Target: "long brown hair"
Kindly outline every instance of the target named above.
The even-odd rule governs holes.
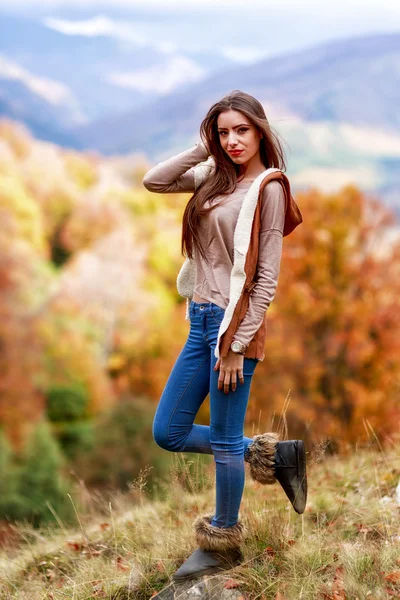
[[[236,187],[240,166],[232,161],[222,148],[220,143],[218,130],[217,119],[220,113],[232,109],[242,112],[264,136],[260,140],[260,157],[266,169],[273,167],[286,171],[286,166],[283,149],[277,135],[272,130],[267,119],[263,106],[256,98],[239,90],[235,90],[212,105],[200,126],[200,135],[215,162],[215,169],[196,190],[187,204],[183,215],[181,249],[182,254],[193,258],[194,245],[207,263],[207,257],[200,240],[199,231],[200,219],[216,208],[217,204],[208,208],[204,207],[205,203],[218,195],[227,195],[232,193]]]

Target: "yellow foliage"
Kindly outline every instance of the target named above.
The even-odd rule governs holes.
[[[95,167],[86,156],[75,153],[70,153],[65,156],[65,166],[67,173],[78,185],[81,189],[88,189],[97,182],[98,176]]]
[[[11,177],[4,175],[0,175],[0,207],[10,212],[15,218],[18,233],[18,237],[28,241],[38,252],[43,252],[45,248],[45,242],[41,216],[40,209],[36,203],[26,192],[21,182]]]
[[[127,363],[127,357],[120,353],[114,353],[109,356],[107,364],[107,369],[110,370],[116,370],[118,371],[125,367]]]
[[[136,188],[125,192],[121,192],[120,197],[121,201],[129,210],[133,217],[140,217],[152,214],[157,212],[163,204],[163,200],[154,194],[144,189],[138,190]]]
[[[0,139],[5,140],[12,150],[14,155],[19,159],[23,159],[29,154],[31,141],[28,129],[21,123],[17,123],[7,119],[0,119]]]

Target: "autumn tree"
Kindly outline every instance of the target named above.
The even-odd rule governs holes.
[[[304,221],[293,234],[285,238],[280,278],[276,296],[267,316],[266,356],[257,373],[257,385],[253,385],[250,420],[258,420],[260,408],[264,416],[281,415],[285,398],[290,389],[290,400],[287,415],[290,437],[310,435],[314,439],[326,436],[355,442],[365,438],[369,425],[384,436],[398,429],[400,414],[399,389],[400,355],[400,246],[389,238],[395,224],[393,215],[376,200],[365,195],[350,184],[337,193],[325,195],[314,189],[298,195],[296,199],[302,210]]]

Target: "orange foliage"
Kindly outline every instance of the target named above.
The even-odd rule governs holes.
[[[393,223],[393,216],[376,201],[368,198],[353,186],[347,186],[339,193],[325,196],[314,189],[297,197],[305,222],[291,235],[285,238],[280,278],[276,297],[267,317],[266,359],[258,366],[250,404],[250,418],[256,421],[262,408],[264,418],[282,410],[283,400],[290,389],[291,400],[287,414],[291,438],[295,435],[317,437],[330,436],[354,442],[365,437],[365,418],[382,436],[397,431],[400,418],[399,386],[400,358],[400,244],[385,244],[387,227]]]
[[[91,414],[106,407],[119,394],[145,395],[157,402],[190,328],[184,318],[185,304],[177,306],[176,275],[183,259],[179,255],[179,221],[184,205],[181,195],[156,196],[126,184],[138,179],[127,163],[71,154],[53,145],[33,140],[25,128],[0,120],[0,138],[6,150],[0,160],[0,174],[6,177],[8,194],[0,204],[0,420],[16,445],[24,435],[24,430],[43,415],[45,390],[53,383],[74,379],[84,381],[89,390]],[[283,410],[284,400],[291,391],[287,416],[290,437],[333,437],[359,443],[373,427],[383,438],[397,431],[400,418],[399,385],[400,359],[400,245],[388,242],[388,228],[393,222],[393,216],[378,203],[350,185],[335,194],[323,194],[315,189],[296,195],[305,221],[285,240],[278,289],[267,316],[266,356],[255,372],[247,414],[248,434],[253,424],[265,431]],[[57,249],[65,259],[55,264],[50,261]],[[205,402],[198,417],[205,422],[208,408]]]
[[[34,333],[34,329],[29,314],[24,305],[23,294],[24,282],[28,281],[32,274],[32,264],[30,260],[29,251],[26,247],[13,248],[10,243],[9,235],[12,230],[11,222],[4,218],[0,235],[0,392],[0,424],[4,426],[10,440],[14,446],[19,447],[35,422],[41,418],[44,408],[44,398],[35,387],[34,376],[39,367],[40,345]]]

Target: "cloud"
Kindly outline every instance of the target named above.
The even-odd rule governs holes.
[[[225,46],[221,48],[221,54],[233,61],[239,63],[250,64],[260,60],[268,54],[263,50],[259,48],[251,47],[229,46]]]
[[[182,56],[176,56],[166,64],[160,64],[131,72],[123,73],[115,73],[108,76],[107,80],[114,85],[137,90],[143,93],[156,92],[158,95],[167,94],[184,83],[199,81],[207,72],[193,61]]]
[[[65,35],[90,37],[105,36],[112,37],[142,47],[151,47],[164,54],[176,54],[178,50],[178,45],[172,42],[155,40],[139,32],[136,23],[123,23],[104,16],[97,16],[86,20],[71,20],[52,18],[43,19],[45,26]],[[256,47],[234,46],[228,45],[220,48],[219,52],[233,62],[247,64],[252,63],[266,56],[265,50]],[[185,51],[207,52],[210,48],[206,45],[186,44]],[[193,80],[197,80],[200,76],[198,71],[199,67],[191,63],[194,67]],[[125,77],[124,87],[130,87]],[[186,63],[181,65],[186,71]],[[119,79],[122,83],[123,76]]]
[[[42,6],[57,9],[62,6],[71,7],[93,8],[97,9],[107,7],[122,7],[134,10],[140,8],[171,10],[181,9],[190,12],[191,10],[220,11],[236,9],[242,12],[257,9],[267,13],[278,8],[283,11],[290,9],[295,9],[299,7],[298,0],[282,0],[273,8],[264,0],[249,0],[245,2],[239,0],[193,0],[189,3],[185,0],[169,0],[167,4],[164,0],[43,0],[3,0],[2,5],[33,7]],[[303,0],[301,7],[302,14],[306,11],[322,11],[326,13],[331,10],[337,14],[344,10],[359,10],[363,13],[369,10],[387,10],[400,16],[400,3],[389,0],[337,0],[334,5],[321,5],[320,0]]]
[[[47,18],[43,21],[45,26],[49,28],[65,35],[89,37],[105,36],[115,38],[135,45],[141,47],[151,47],[164,54],[171,54],[177,51],[177,45],[171,42],[159,41],[144,35],[138,31],[138,26],[134,23],[123,23],[101,15],[85,20],[71,20],[52,18]]]
[[[91,19],[83,20],[71,21],[53,18],[45,18],[44,23],[47,27],[64,34],[72,36],[76,35],[90,37],[95,37],[101,35],[109,35],[114,34],[116,30],[116,26],[112,20],[102,16],[98,16]]]

